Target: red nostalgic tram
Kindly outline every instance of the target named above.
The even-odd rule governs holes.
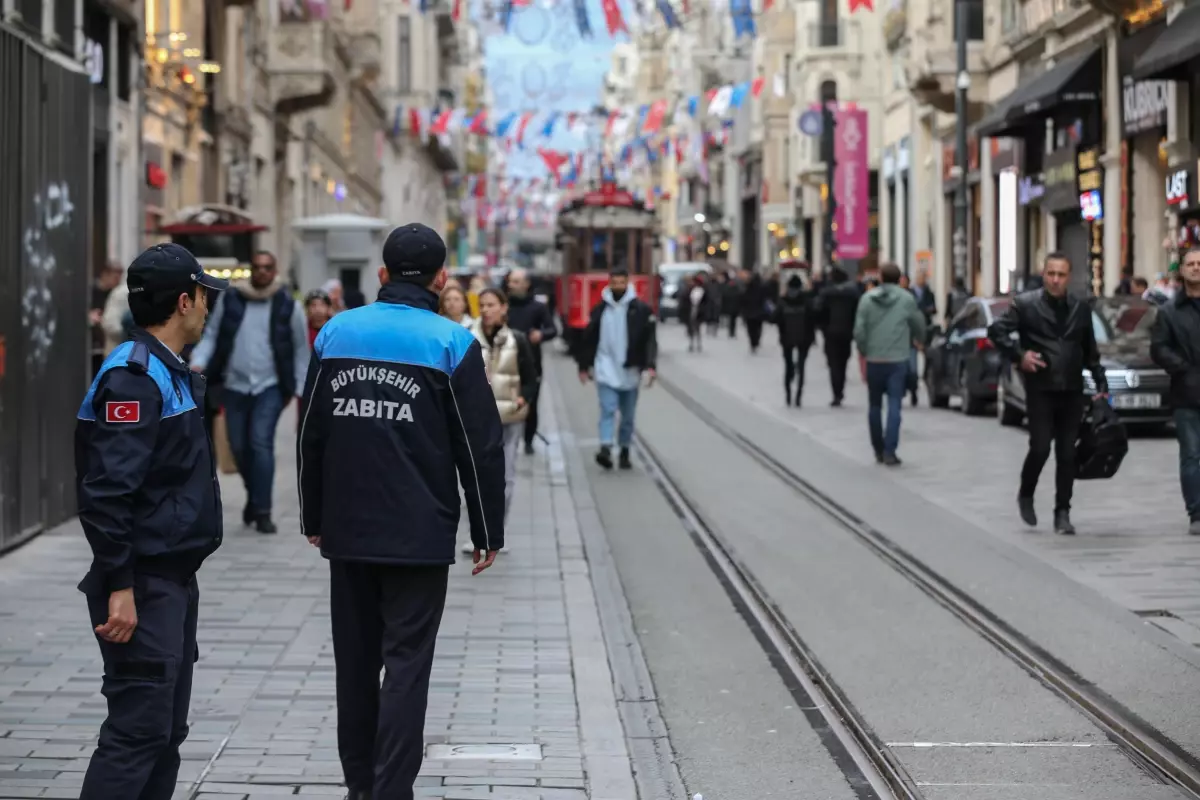
[[[611,269],[621,267],[628,271],[632,289],[657,312],[659,289],[653,261],[656,226],[655,214],[629,192],[618,189],[615,184],[606,183],[598,190],[589,192],[565,205],[558,214],[555,244],[560,254],[561,271],[556,286],[558,307],[563,324],[563,336],[572,352],[588,321],[591,310],[600,300]]]

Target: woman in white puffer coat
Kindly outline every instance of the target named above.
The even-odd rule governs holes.
[[[537,381],[537,370],[532,348],[524,334],[507,327],[508,300],[501,291],[489,288],[482,291],[479,296],[480,315],[469,328],[481,345],[486,369],[504,428],[504,445],[506,474],[505,505],[506,518],[513,498],[516,474],[516,461],[523,436],[524,421],[529,411],[527,398],[533,396]]]

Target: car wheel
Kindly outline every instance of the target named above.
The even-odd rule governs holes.
[[[931,366],[926,366],[925,375],[925,380],[930,406],[934,408],[947,408],[949,405],[950,396],[939,394],[936,390],[936,380]]]
[[[997,414],[999,422],[1002,426],[1011,427],[1019,426],[1023,419],[1023,413],[1006,401],[1003,383],[1001,383],[997,390]]]
[[[975,397],[970,392],[965,367],[960,370],[959,381],[959,395],[961,402],[961,409],[963,413],[969,416],[977,416],[984,413],[986,405],[985,401]]]

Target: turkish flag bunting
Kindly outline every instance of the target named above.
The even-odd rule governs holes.
[[[614,36],[618,31],[629,32],[618,4],[617,0],[601,0],[602,6],[605,16],[607,29],[611,37]]]
[[[521,118],[518,127],[516,138],[519,145],[522,142],[527,126],[534,116],[532,112],[526,112]]]
[[[486,135],[488,131],[487,128],[487,111],[482,111],[476,115],[469,128],[469,132],[478,135]]]
[[[642,130],[643,133],[652,133],[657,131],[661,126],[664,120],[667,108],[667,100],[661,98],[650,105]]]
[[[537,152],[544,162],[548,170],[558,179],[560,169],[568,159],[568,156],[558,151],[538,148]]]
[[[458,22],[461,18],[461,10],[462,0],[454,0],[452,11],[452,20]]]
[[[442,135],[447,133],[448,126],[453,115],[453,111],[445,111],[438,115],[430,130],[430,135]]]
[[[849,0],[849,11],[852,13],[859,8],[864,8],[868,11],[873,11],[873,0]]]
[[[751,91],[752,97],[757,98],[761,95],[765,85],[765,78],[761,77],[757,77],[751,84]]]
[[[409,122],[410,132],[415,136],[419,137],[421,134],[421,119],[420,112],[416,109],[410,109],[409,114]]]

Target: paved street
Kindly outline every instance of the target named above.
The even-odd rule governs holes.
[[[543,422],[553,447],[523,461],[505,552],[492,570],[473,578],[465,561],[454,567],[435,663],[426,736],[429,749],[417,790],[418,796],[451,800],[630,800],[635,792],[587,564],[584,560],[572,489],[567,485],[551,407]],[[295,418],[288,413],[279,426],[276,501],[280,535],[267,538],[240,527],[243,492],[236,476],[223,476],[227,539],[201,572],[200,660],[193,696],[192,727],[176,797],[244,800],[288,795],[344,797],[336,748],[334,681],[325,563],[298,533],[293,463]],[[71,521],[0,560],[0,798],[76,797],[105,707],[99,692],[99,657],[77,584],[91,556],[77,524]],[[462,745],[460,756],[434,751]]]
[[[1081,534],[1073,538],[1051,535],[1046,523],[1032,532],[1017,519],[1015,505],[1016,481],[1027,443],[1024,429],[1002,428],[993,416],[967,417],[957,410],[929,409],[923,388],[919,408],[905,403],[900,450],[903,468],[886,473],[886,477],[1040,558],[1191,644],[1200,645],[1200,537],[1188,537],[1178,482],[1177,445],[1171,436],[1137,437],[1118,475],[1111,481],[1077,482],[1072,516]],[[865,465],[874,462],[865,427],[866,393],[853,358],[845,408],[829,408],[831,395],[824,353],[816,346],[808,358],[803,408],[786,408],[782,394],[782,357],[774,327],[767,325],[759,354],[750,358],[744,331],[732,342],[726,335],[705,340],[703,353],[688,354],[682,327],[671,323],[660,326],[660,357],[664,372],[683,369],[785,421],[844,457]],[[1052,504],[1054,460],[1050,460],[1039,487],[1038,506],[1042,520],[1048,519]]]

